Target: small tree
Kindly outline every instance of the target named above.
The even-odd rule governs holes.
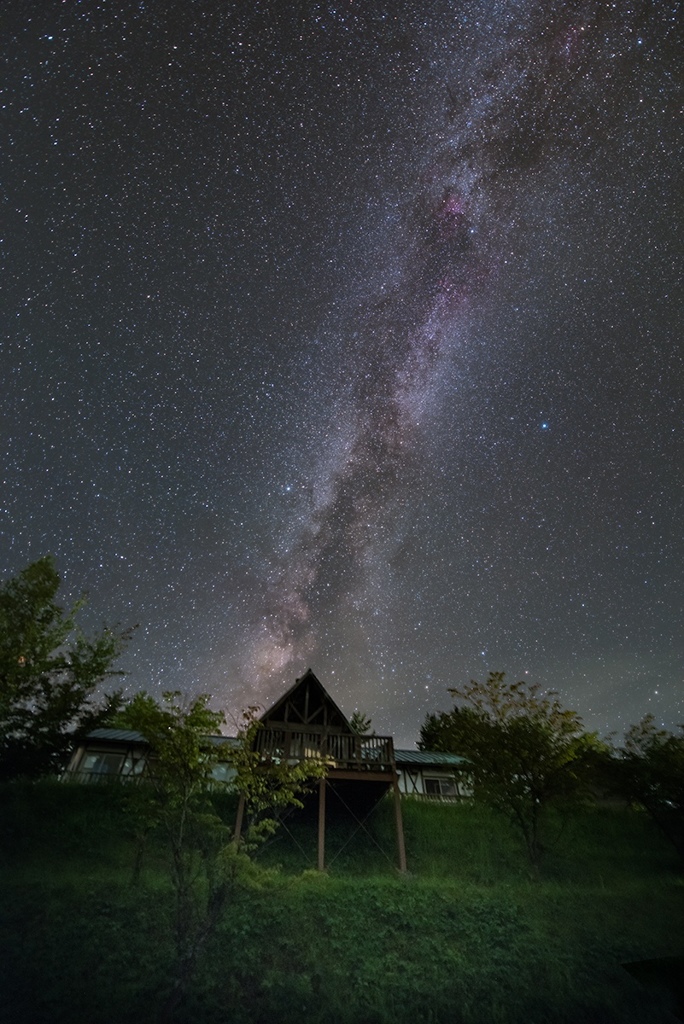
[[[684,860],[684,731],[678,735],[656,728],[653,714],[647,714],[638,724],[631,727],[625,735],[625,746],[617,762],[621,790],[628,799],[641,804]]]
[[[196,969],[198,957],[217,924],[235,885],[238,866],[229,848],[231,831],[220,819],[210,800],[212,773],[222,749],[209,738],[219,730],[224,720],[223,714],[209,709],[209,696],[203,695],[185,703],[177,690],[163,693],[161,704],[145,693],[139,693],[114,720],[116,725],[138,730],[151,746],[147,783],[130,790],[129,806],[138,840],[141,844],[150,828],[160,828],[165,840],[174,895],[173,935],[177,959],[172,990],[162,1009],[161,1020],[168,1019],[183,997]]]
[[[602,745],[594,734],[584,734],[581,720],[575,712],[563,708],[553,691],[542,693],[538,685],[521,682],[506,684],[504,672],[491,672],[484,683],[473,681],[466,687],[449,689],[458,705],[451,711],[428,716],[421,732],[419,747],[455,753],[468,758],[477,796],[508,816],[521,831],[533,873],[538,873],[543,851],[542,826],[544,816],[549,806],[587,793],[595,757]]]
[[[363,713],[355,709],[349,721],[352,729],[359,735],[374,735],[374,731],[371,733],[372,722],[370,718]]]
[[[325,776],[327,767],[320,759],[291,760],[264,755],[256,749],[256,737],[262,726],[258,716],[259,707],[251,706],[244,712],[238,731],[238,745],[231,755],[231,763],[236,772],[234,785],[243,798],[245,812],[243,848],[251,852],[276,831],[281,814],[291,807],[303,808],[302,796],[310,790],[315,781]]]
[[[90,640],[76,626],[76,615],[86,602],[82,598],[67,612],[55,601],[60,582],[52,557],[46,556],[31,564],[18,575],[0,584],[0,779],[23,775],[32,777],[57,771],[64,765],[75,740],[102,722],[121,704],[119,693],[96,698],[97,687],[106,679],[123,673],[112,670],[112,665],[125,646],[130,632],[118,634],[106,628]]]
[[[170,1018],[185,994],[195,972],[200,955],[249,866],[248,853],[276,829],[278,814],[288,806],[301,806],[300,796],[310,780],[325,771],[318,762],[292,763],[265,758],[253,749],[256,732],[261,727],[256,708],[247,709],[235,747],[220,746],[212,738],[224,723],[223,713],[210,710],[206,694],[184,703],[178,691],[164,693],[161,704],[145,693],[138,694],[114,720],[117,725],[138,730],[150,744],[148,783],[130,790],[130,809],[139,842],[143,842],[148,831],[156,826],[162,831],[169,856],[170,875],[174,893],[173,933],[176,955],[173,987],[159,1015],[162,1022]],[[211,800],[211,790],[217,785],[212,773],[219,760],[227,760],[236,773],[230,784],[244,795],[248,814],[247,836],[244,844],[233,843],[231,829],[220,819]]]

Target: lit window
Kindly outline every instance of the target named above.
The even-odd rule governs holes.
[[[123,760],[123,754],[107,752],[91,752],[85,753],[79,766],[79,771],[85,773],[91,774],[114,775],[119,773]]]
[[[442,777],[424,778],[424,791],[426,795],[440,797],[459,797],[459,792],[455,779]]]

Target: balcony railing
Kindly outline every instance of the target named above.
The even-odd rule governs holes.
[[[295,761],[310,759],[320,759],[335,768],[364,771],[390,771],[395,769],[395,763],[392,737],[362,736],[314,731],[283,729],[267,726],[256,733],[256,750],[269,757]]]

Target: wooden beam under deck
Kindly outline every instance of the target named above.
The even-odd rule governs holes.
[[[319,797],[318,820],[318,870],[322,872],[325,868],[325,845],[326,787],[327,783],[325,778],[319,779]]]
[[[395,773],[393,781],[393,788],[397,842],[399,865],[399,871],[403,874],[407,872],[407,867],[404,836],[402,812],[401,809],[401,799],[397,776]]]

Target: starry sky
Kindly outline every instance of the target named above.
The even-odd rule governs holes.
[[[268,705],[310,665],[346,713],[359,709],[400,746],[413,746],[426,713],[451,706],[446,689],[495,670],[556,688],[589,728],[620,733],[649,710],[669,729],[684,719],[684,353],[681,337],[681,13],[675,0],[294,0],[286,5],[260,0],[13,0],[2,15],[3,214],[0,568],[6,577],[47,552],[55,555],[66,601],[88,592],[85,626],[140,624],[123,659],[127,690],[207,692],[231,715],[250,702]]]

